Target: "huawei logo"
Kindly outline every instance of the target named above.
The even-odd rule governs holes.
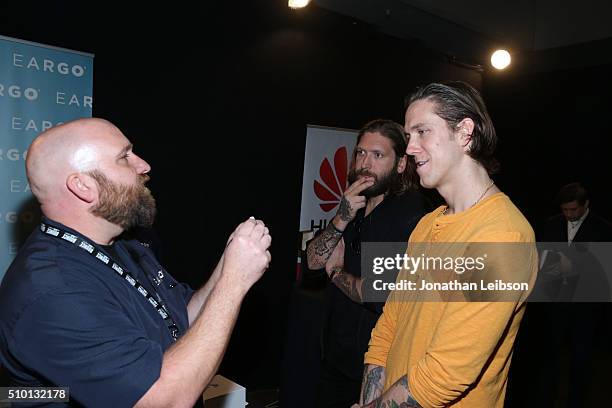
[[[328,158],[324,159],[320,166],[319,172],[320,178],[323,184],[316,180],[314,182],[314,191],[317,197],[322,201],[319,205],[323,211],[328,212],[332,210],[339,205],[342,196],[347,186],[347,152],[346,147],[341,147],[334,153],[334,165],[333,170]]]

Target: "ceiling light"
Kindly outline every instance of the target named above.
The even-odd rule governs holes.
[[[499,70],[505,69],[506,67],[510,65],[511,59],[510,53],[505,50],[501,49],[494,52],[491,57],[491,63],[493,67]]]
[[[309,4],[310,0],[288,0],[288,6],[293,9],[296,9],[305,7]]]

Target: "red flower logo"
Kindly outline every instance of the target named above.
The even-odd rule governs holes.
[[[341,147],[334,154],[334,169],[326,157],[321,164],[319,172],[323,184],[316,180],[314,182],[314,191],[317,197],[323,202],[318,204],[324,212],[329,212],[339,205],[342,196],[347,186],[347,152],[346,147]]]

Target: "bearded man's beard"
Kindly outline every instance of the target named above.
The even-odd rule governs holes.
[[[89,173],[98,185],[100,194],[98,203],[94,207],[90,209],[91,213],[119,226],[126,230],[136,226],[145,227],[150,227],[153,223],[156,213],[156,203],[150,191],[144,184],[150,179],[147,175],[141,175],[139,179],[139,183],[133,186],[124,185],[116,183],[108,179],[100,170],[95,170]]]
[[[375,197],[388,192],[391,188],[399,180],[399,174],[394,167],[387,173],[379,177],[373,173],[372,173],[367,170],[357,170],[353,169],[349,172],[348,179],[350,185],[356,181],[360,176],[368,176],[374,178],[375,181],[373,185],[359,193],[367,198]]]

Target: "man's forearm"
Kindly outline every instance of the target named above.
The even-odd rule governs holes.
[[[237,316],[241,303],[246,291],[235,284],[221,278],[211,291],[200,313],[184,336],[164,353],[160,375],[158,379],[137,404],[138,407],[191,407],[201,395],[204,389],[216,372],[220,363]]]
[[[420,404],[416,401],[410,392],[406,375],[404,375],[385,392],[384,394],[367,404],[362,406],[362,408],[390,408],[394,407],[403,408],[422,408]]]
[[[386,377],[385,371],[385,367],[371,364],[366,364],[365,366],[362,383],[360,401],[359,406],[363,405],[373,401],[382,395],[382,393]]]
[[[210,295],[219,278],[223,264],[223,258],[222,256],[211,275],[205,284],[198,290],[194,293],[187,306],[190,327],[201,311],[203,306]]]
[[[323,231],[323,232],[310,242],[307,248],[307,255],[308,267],[314,270],[323,268],[330,257],[333,251],[342,237],[342,233],[336,230],[333,225],[333,219]]]
[[[358,303],[362,303],[362,279],[346,272],[342,267],[337,267],[332,270],[332,282],[346,295],[352,300]]]

